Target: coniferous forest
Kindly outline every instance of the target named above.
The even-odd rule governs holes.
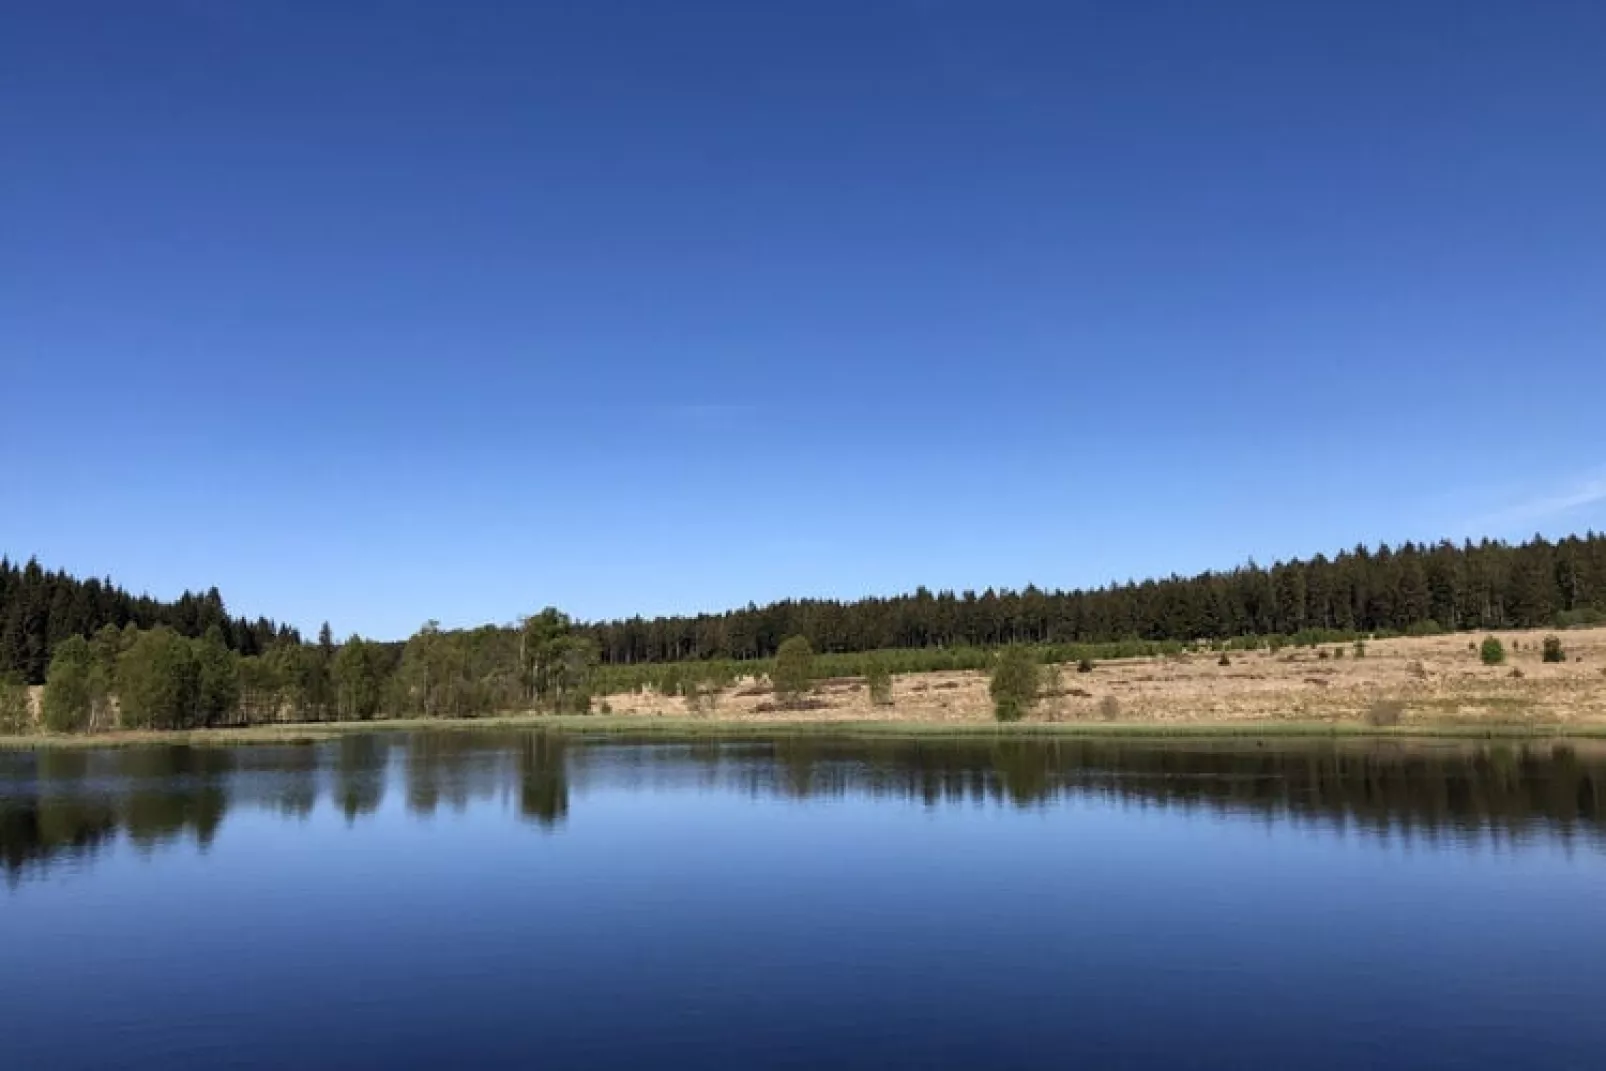
[[[252,621],[227,615],[221,594],[215,586],[201,594],[186,592],[171,602],[161,602],[146,595],[134,596],[108,579],[80,580],[62,571],[46,571],[35,559],[21,565],[0,557],[0,675],[13,674],[31,683],[42,683],[56,646],[73,635],[87,639],[104,627],[150,629],[163,625],[186,637],[199,637],[216,627],[228,647],[244,655],[260,654],[276,644],[301,642],[298,631],[262,617]]]
[[[727,682],[735,664],[771,659],[784,640],[800,635],[839,672],[859,672],[864,651],[902,651],[894,668],[980,668],[989,649],[1011,644],[1036,645],[1055,660],[1073,660],[1097,644],[1100,657],[1151,652],[1195,641],[1236,642],[1246,637],[1420,633],[1592,624],[1606,620],[1606,537],[1593,532],[1552,542],[1537,536],[1519,546],[1497,542],[1359,547],[1336,555],[1073,591],[1021,590],[939,591],[853,601],[793,600],[699,616],[578,623],[551,608],[513,625],[444,632],[432,621],[404,643],[335,638],[326,624],[311,644],[286,625],[229,616],[217,588],[165,602],[128,592],[112,583],[0,559],[0,687],[13,689],[0,705],[0,721],[18,721],[18,684],[45,684],[45,727],[61,731],[122,727],[164,728],[404,715],[463,716],[535,706],[584,711],[594,691],[651,683],[666,693],[707,678]],[[719,672],[687,670],[687,664],[720,667]]]
[[[1606,611],[1606,536],[1590,533],[1552,542],[1537,536],[1518,547],[1499,542],[1384,545],[1262,567],[1252,564],[1228,571],[1126,583],[1089,591],[1046,591],[1030,586],[1021,591],[929,592],[854,601],[794,600],[711,615],[607,622],[589,627],[605,662],[628,663],[717,658],[746,659],[772,656],[786,636],[804,635],[818,652],[931,647],[1106,643],[1125,640],[1182,641],[1327,630],[1364,633],[1543,627]]]

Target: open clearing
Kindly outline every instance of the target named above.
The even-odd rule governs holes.
[[[1545,631],[1495,632],[1507,648],[1505,665],[1484,667],[1476,649],[1484,634],[1461,634],[1368,641],[1361,659],[1352,644],[1229,653],[1225,667],[1214,652],[1106,661],[1081,674],[1075,665],[1059,666],[1059,691],[1045,698],[1030,717],[1032,721],[1194,724],[1230,722],[1360,723],[1378,703],[1403,703],[1402,725],[1485,727],[1520,725],[1558,728],[1606,725],[1606,628],[1557,632],[1567,653],[1565,663],[1543,663],[1540,652]],[[905,722],[956,724],[991,721],[986,674],[976,671],[904,674],[894,678],[892,706],[873,706],[862,679],[842,678],[820,681],[802,710],[779,709],[764,681],[743,680],[717,694],[712,709],[697,716],[708,721]],[[683,700],[649,690],[603,696],[604,710],[621,717],[686,717],[692,713]]]

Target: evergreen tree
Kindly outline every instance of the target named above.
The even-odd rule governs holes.
[[[1505,659],[1505,647],[1497,637],[1489,636],[1482,643],[1479,650],[1482,663],[1487,666],[1497,666],[1503,663]]]
[[[783,641],[778,649],[772,674],[772,684],[779,701],[787,705],[797,705],[810,688],[813,676],[813,647],[805,636],[792,636]]]
[[[890,706],[892,702],[892,674],[885,658],[876,657],[871,659],[866,671],[866,683],[871,703],[877,706]]]
[[[1013,644],[999,652],[989,681],[989,694],[993,702],[996,720],[1003,722],[1017,721],[1026,715],[1039,698],[1040,666],[1031,649]]]

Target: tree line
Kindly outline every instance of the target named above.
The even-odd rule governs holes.
[[[447,633],[431,621],[403,645],[376,643],[355,635],[337,645],[326,623],[314,645],[287,639],[254,656],[230,649],[220,627],[214,624],[202,637],[190,638],[163,624],[151,629],[105,625],[89,638],[70,636],[57,645],[46,674],[41,721],[47,731],[65,733],[126,729],[195,729],[290,721],[367,720],[383,716],[469,717],[510,709],[536,709],[570,713],[590,710],[596,649],[563,613],[551,608],[529,617],[514,631],[493,626]],[[26,732],[32,727],[20,684],[0,680],[0,732]]]
[[[225,647],[247,656],[260,654],[276,644],[301,641],[298,631],[261,616],[254,620],[229,616],[216,586],[199,595],[188,591],[172,601],[159,601],[147,595],[134,596],[108,579],[79,579],[61,571],[46,571],[35,558],[21,565],[0,556],[0,677],[13,676],[31,684],[42,684],[57,645],[74,636],[87,639],[105,627],[151,629],[162,626],[188,638],[200,638],[215,628]]]
[[[1272,641],[1338,642],[1364,635],[1594,623],[1606,618],[1606,537],[1590,533],[1552,543],[1538,536],[1517,547],[1497,542],[1361,547],[1334,556],[1075,591],[928,592],[855,601],[793,600],[721,614],[584,624],[550,608],[512,625],[448,631],[431,621],[402,644],[353,637],[337,643],[326,623],[311,644],[288,626],[230,617],[216,588],[166,604],[95,580],[0,562],[0,732],[30,725],[22,683],[46,683],[42,719],[49,730],[68,732],[120,727],[183,728],[392,716],[466,717],[511,709],[588,710],[593,693],[649,687],[703,709],[709,693],[743,675],[772,677],[779,700],[798,700],[785,657],[788,642],[809,653],[809,676],[840,676],[993,667],[998,647],[1029,645],[1038,662],[1058,663],[1169,653],[1202,639],[1224,648]]]
[[[1538,535],[1518,546],[1496,541],[1366,547],[1263,567],[1252,562],[1239,568],[1070,591],[1039,589],[934,592],[922,587],[910,595],[854,600],[789,600],[716,614],[607,621],[588,626],[605,664],[627,664],[715,659],[747,660],[772,657],[786,638],[800,634],[821,653],[850,653],[882,649],[993,648],[1008,644],[1104,644],[1124,641],[1177,642],[1311,632],[1362,634],[1511,629],[1606,621],[1606,536],[1591,532],[1551,542]]]

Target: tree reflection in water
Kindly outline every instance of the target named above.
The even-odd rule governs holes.
[[[912,800],[934,808],[961,802],[1032,808],[1078,798],[1306,822],[1378,835],[1499,837],[1517,842],[1536,835],[1582,836],[1606,846],[1606,744],[1539,741],[1498,742],[1226,740],[876,739],[807,737],[721,742],[617,739],[522,731],[355,735],[319,745],[234,748],[166,746],[100,750],[46,750],[0,754],[0,865],[11,882],[56,860],[85,860],[122,838],[146,853],[189,837],[204,850],[232,807],[255,807],[303,819],[314,812],[326,785],[330,804],[349,825],[380,810],[392,778],[399,779],[408,813],[421,817],[502,797],[519,817],[544,830],[559,830],[569,814],[571,783],[632,790],[675,788],[789,799],[859,796]]]

